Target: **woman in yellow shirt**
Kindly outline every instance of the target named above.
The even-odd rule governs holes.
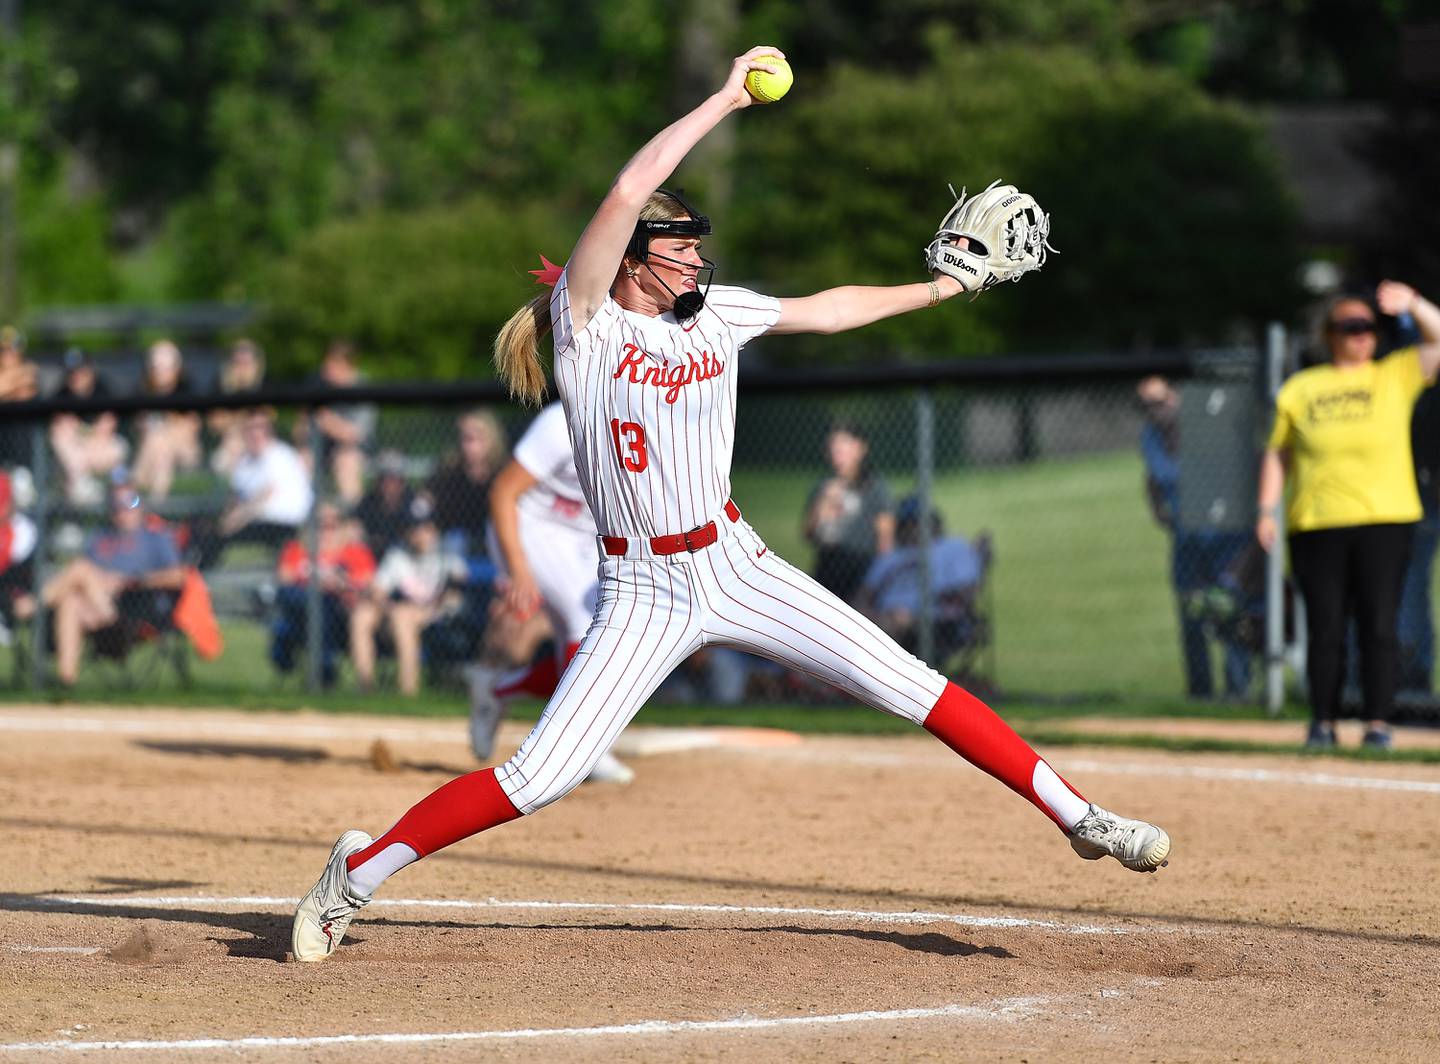
[[[1301,371],[1287,380],[1277,397],[1274,428],[1260,468],[1258,539],[1267,552],[1276,542],[1278,507],[1290,479],[1286,515],[1292,569],[1305,601],[1308,639],[1307,676],[1313,715],[1306,746],[1333,747],[1343,681],[1346,622],[1353,616],[1359,637],[1361,676],[1367,725],[1363,744],[1384,749],[1390,745],[1388,726],[1398,667],[1397,611],[1414,528],[1422,515],[1412,462],[1410,426],[1414,403],[1440,367],[1440,310],[1408,285],[1386,280],[1377,289],[1376,301],[1386,314],[1411,313],[1424,341],[1376,361],[1376,314],[1365,299],[1346,296],[1333,301],[1325,317],[1324,334],[1331,361]]]

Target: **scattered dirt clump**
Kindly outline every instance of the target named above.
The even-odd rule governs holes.
[[[382,773],[391,773],[398,772],[401,766],[390,747],[384,739],[377,738],[371,745],[369,751],[370,765],[374,771]]]
[[[113,962],[135,965],[166,965],[181,964],[195,959],[207,952],[202,944],[188,940],[179,929],[159,920],[142,920],[118,943],[105,954]]]

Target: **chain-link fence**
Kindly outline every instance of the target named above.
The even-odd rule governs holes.
[[[743,375],[732,488],[735,502],[775,551],[806,569],[948,675],[1011,700],[1259,699],[1265,640],[1265,558],[1253,545],[1255,461],[1269,412],[1258,350],[1170,358],[1082,357],[983,361],[952,366]],[[463,687],[467,665],[546,655],[544,619],[523,622],[498,607],[496,545],[489,534],[491,489],[530,418],[487,385],[246,392],[220,378],[203,393],[140,399],[68,396],[13,409],[3,443],[9,512],[1,604],[15,687],[100,683],[210,691],[394,689],[408,696]],[[745,699],[830,700],[834,693],[754,658],[712,652],[686,664],[660,695],[725,703]]]

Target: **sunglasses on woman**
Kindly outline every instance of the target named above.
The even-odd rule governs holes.
[[[1376,322],[1368,318],[1358,317],[1352,317],[1329,322],[1329,328],[1332,333],[1348,336],[1357,336],[1375,332],[1377,328]]]

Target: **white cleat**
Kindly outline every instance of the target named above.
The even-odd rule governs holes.
[[[600,758],[587,777],[587,782],[596,783],[629,784],[635,777],[634,770],[620,761],[613,754],[607,753]]]
[[[472,753],[480,762],[488,762],[493,752],[499,725],[504,715],[504,707],[501,701],[495,694],[494,687],[499,674],[498,670],[484,665],[472,665],[464,671],[469,690],[470,706],[469,731]]]
[[[327,864],[318,881],[299,903],[292,927],[292,953],[295,961],[306,962],[322,961],[332,954],[341,941],[352,919],[371,899],[353,892],[349,887],[346,861],[349,856],[371,844],[373,838],[362,831],[350,830],[342,834],[333,847]]]
[[[1088,812],[1074,828],[1070,838],[1071,847],[1085,860],[1097,860],[1107,855],[1115,857],[1122,865],[1134,871],[1151,872],[1168,864],[1171,842],[1167,833],[1157,826],[1143,821],[1124,818],[1091,803]]]

